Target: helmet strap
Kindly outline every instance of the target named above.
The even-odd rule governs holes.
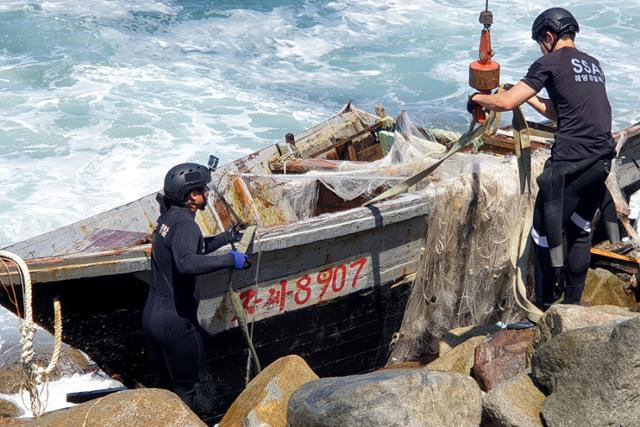
[[[557,35],[556,36],[551,44],[550,52],[548,53],[552,53],[554,50],[557,44],[560,39],[560,37],[561,36]]]

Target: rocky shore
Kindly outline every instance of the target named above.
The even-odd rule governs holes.
[[[256,376],[228,410],[219,425],[251,427],[280,426],[320,427],[349,426],[484,426],[506,427],[565,426],[640,426],[640,313],[628,285],[603,270],[590,271],[585,301],[592,304],[605,301],[607,305],[553,305],[534,328],[518,330],[492,325],[480,325],[454,329],[441,337],[439,357],[427,364],[409,363],[384,368],[367,374],[319,379],[300,356],[290,355],[277,360]],[[46,414],[37,421],[38,426],[92,425],[97,426],[205,426],[173,393],[155,389],[137,389],[124,391],[69,408]],[[8,403],[0,401],[0,425],[37,425],[32,419],[5,418],[17,416]]]

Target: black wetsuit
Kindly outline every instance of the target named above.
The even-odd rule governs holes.
[[[594,58],[572,47],[565,47],[540,58],[532,65],[523,81],[537,92],[546,88],[557,115],[557,130],[551,156],[538,180],[539,191],[535,206],[532,236],[536,244],[535,259],[536,305],[546,309],[554,300],[554,287],[558,281],[564,281],[565,303],[579,303],[590,261],[591,221],[605,194],[605,181],[610,169],[610,162],[613,155],[613,140],[611,132],[611,110],[605,87],[605,76],[599,62]],[[567,237],[567,262],[564,268],[563,229]]]
[[[211,256],[203,255],[213,251],[228,243],[225,233],[205,239],[194,219],[195,213],[186,207],[172,206],[160,217],[153,237],[152,252],[152,281],[143,313],[143,325],[146,343],[153,370],[156,376],[154,386],[171,390],[193,409],[198,376],[203,357],[203,348],[201,332],[197,319],[198,302],[195,283],[195,276],[234,266],[235,261],[233,255]]]

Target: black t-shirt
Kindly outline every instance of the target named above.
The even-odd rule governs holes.
[[[540,58],[532,64],[522,81],[539,93],[542,87],[546,88],[557,114],[557,130],[555,134],[555,143],[552,149],[552,159],[557,160],[578,160],[603,156],[613,153],[613,140],[611,132],[611,109],[607,96],[605,85],[605,75],[598,60],[574,48],[565,47]]]

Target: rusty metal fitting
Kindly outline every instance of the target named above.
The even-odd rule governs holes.
[[[490,27],[493,23],[493,16],[491,11],[485,10],[480,13],[479,22],[485,26],[485,28],[486,28]]]

